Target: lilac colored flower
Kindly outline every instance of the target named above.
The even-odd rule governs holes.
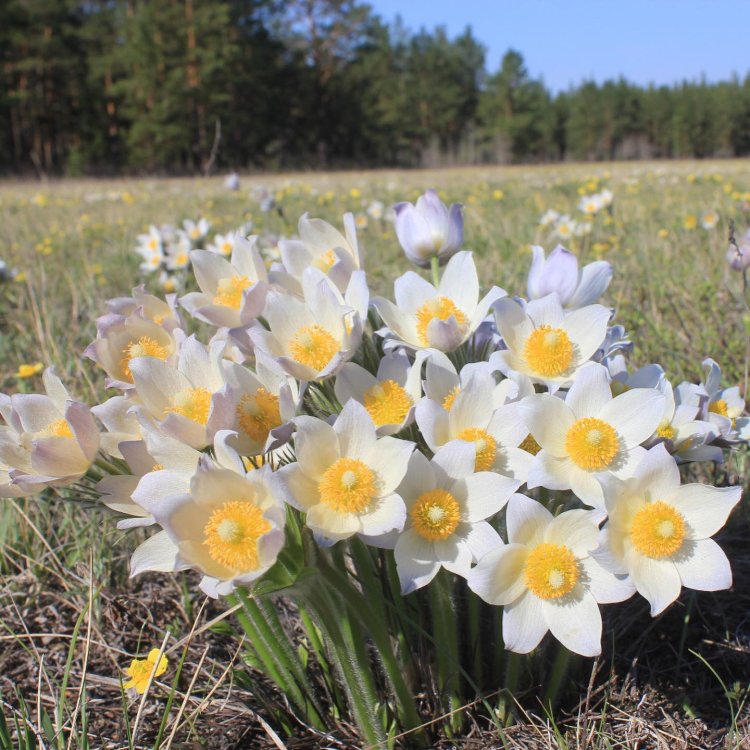
[[[727,262],[733,270],[741,272],[750,267],[750,230],[748,230],[743,238],[735,245],[730,246],[727,252],[726,259]]]
[[[393,208],[395,216],[395,228],[398,239],[409,260],[421,267],[429,267],[432,258],[437,256],[440,265],[444,265],[461,247],[463,240],[463,224],[462,205],[453,203],[448,209],[434,190],[430,189],[417,199],[416,205],[406,202],[397,203]]]
[[[598,261],[588,264],[579,270],[577,257],[559,244],[546,259],[543,247],[532,246],[533,257],[527,284],[528,299],[537,299],[552,293],[557,293],[563,308],[574,309],[595,303],[608,287],[612,277],[612,266],[606,261]]]

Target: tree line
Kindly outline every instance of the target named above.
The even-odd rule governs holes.
[[[485,51],[470,29],[451,39],[443,27],[413,32],[398,22],[386,25],[369,6],[356,0],[2,0],[0,8],[0,172],[52,174],[191,173],[221,170],[402,166],[683,157],[740,156],[750,154],[750,76],[716,84],[692,81],[673,86],[637,86],[621,79],[598,84],[590,81],[555,95],[529,74],[519,53],[510,49],[496,72],[486,70]]]

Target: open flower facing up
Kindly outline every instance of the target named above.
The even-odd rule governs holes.
[[[486,553],[503,542],[487,520],[501,510],[519,483],[493,472],[475,471],[475,450],[471,443],[456,441],[443,446],[430,461],[418,450],[411,455],[407,473],[397,490],[406,503],[407,519],[404,529],[395,542],[394,553],[403,594],[407,594],[428,584],[442,567],[462,577],[468,577],[472,562],[476,562]]]
[[[237,585],[250,583],[265,573],[275,561],[284,543],[285,510],[279,498],[274,476],[268,466],[246,473],[242,460],[226,443],[233,433],[225,430],[216,436],[217,461],[203,455],[187,492],[139,498],[164,530],[177,551],[173,570],[192,568],[204,574],[199,587],[213,598],[231,593]],[[141,569],[153,569],[146,560]]]
[[[108,375],[106,386],[126,390],[133,389],[133,375],[130,365],[133,360],[140,357],[150,357],[172,364],[177,358],[178,344],[184,336],[180,328],[169,331],[161,325],[140,315],[135,311],[126,317],[118,314],[108,314],[97,319],[97,338],[84,350],[84,355],[98,364]]]
[[[406,474],[409,458],[414,448],[414,443],[391,437],[377,438],[375,425],[363,405],[351,399],[332,425],[313,417],[303,416],[296,419],[297,430],[294,440],[297,462],[280,468],[277,474],[285,486],[287,502],[307,514],[307,524],[321,543],[330,544],[357,534],[377,536],[402,529],[406,518],[405,502],[395,491]]]
[[[442,406],[446,411],[450,411],[456,397],[469,381],[475,372],[490,374],[492,368],[489,362],[470,362],[463,366],[459,372],[451,361],[443,352],[436,350],[426,350],[425,378],[423,382],[423,387],[425,395]]]
[[[506,293],[495,286],[480,300],[478,276],[472,255],[469,251],[462,251],[453,256],[447,265],[437,288],[414,272],[408,272],[396,280],[394,286],[395,304],[381,297],[373,298],[372,303],[388,328],[379,332],[412,349],[434,348],[444,352],[453,351],[468,339],[487,315],[491,305]]]
[[[184,232],[189,241],[197,247],[197,243],[199,243],[205,238],[209,231],[211,226],[210,222],[206,218],[201,218],[196,222],[187,218],[183,222],[183,226]]]
[[[589,305],[568,313],[564,312],[557,294],[551,294],[540,299],[531,301],[524,307],[509,297],[500,300],[495,307],[496,324],[508,349],[493,355],[498,367],[506,375],[515,372],[523,373],[534,382],[544,384],[552,391],[570,385],[590,363],[589,361],[605,340],[610,311],[601,305]]]
[[[722,374],[720,366],[711,358],[706,358],[703,363],[705,374],[702,385],[708,398],[705,404],[705,412],[703,416],[715,425],[722,438],[731,441],[736,439],[737,433],[737,420],[744,413],[745,401],[740,395],[738,386],[722,388]]]
[[[168,665],[168,658],[158,649],[152,649],[145,659],[133,659],[129,667],[124,670],[129,679],[122,685],[126,689],[135,689],[138,694],[143,694],[146,690],[153,674],[154,679],[160,676],[166,672]]]
[[[146,292],[145,287],[142,285],[132,290],[132,295],[128,297],[118,297],[107,300],[106,304],[110,315],[120,316],[124,319],[134,315],[153,322],[169,332],[182,327],[181,319],[177,309],[175,295],[170,295],[164,300]],[[106,321],[106,316],[98,320]]]
[[[71,483],[85,474],[96,456],[100,442],[99,431],[88,406],[72,399],[60,380],[49,368],[43,375],[46,394],[16,394],[9,396],[0,393],[0,414],[8,426],[0,429],[0,467],[5,466],[0,474],[0,496],[18,496],[18,488],[31,495],[49,486],[60,486]]]
[[[225,257],[228,257],[232,254],[238,234],[234,232],[231,232],[225,235],[217,234],[214,237],[213,242],[206,244],[206,250]]]
[[[260,350],[256,352],[255,371],[234,362],[224,361],[226,380],[234,394],[235,416],[232,428],[238,433],[234,443],[240,454],[246,456],[256,456],[277,448],[289,440],[294,427],[292,421],[296,415],[300,397],[300,390],[296,380],[287,374],[273,358]]]
[[[537,394],[523,399],[518,406],[532,436],[541,447],[530,468],[527,481],[529,488],[540,486],[555,490],[571,489],[584,504],[603,509],[602,479],[609,474],[622,478],[630,476],[646,451],[641,446],[655,431],[662,417],[665,397],[655,389],[636,388],[613,398],[606,368],[593,364],[581,372],[564,400],[548,394]]]
[[[231,395],[225,381],[221,364],[222,342],[218,342],[209,349],[191,335],[182,345],[176,368],[156,357],[139,357],[132,360],[130,365],[133,376],[135,389],[149,416],[168,434],[199,450],[211,444],[217,431],[231,424],[234,409]]]
[[[476,370],[466,384],[450,403],[441,405],[431,399],[425,398],[416,407],[416,420],[423,437],[431,450],[436,451],[442,446],[454,440],[472,442],[476,452],[476,471],[494,471],[516,480],[516,489],[525,481],[533,456],[518,447],[527,436],[529,432],[516,404],[508,402],[518,394],[517,384],[512,379],[506,379],[497,384],[492,374]]]
[[[256,246],[258,237],[244,238],[237,235],[230,260],[208,250],[195,250],[190,253],[195,277],[201,291],[188,293],[180,299],[180,304],[195,317],[212,325],[232,328],[248,324],[263,312],[268,288],[266,267]]]
[[[528,277],[527,290],[529,299],[538,299],[552,293],[556,293],[562,306],[569,309],[575,309],[596,303],[606,290],[611,280],[613,271],[611,265],[605,261],[598,261],[588,264],[579,270],[577,257],[559,244],[546,259],[543,247],[532,246],[533,258]]]
[[[346,292],[352,273],[362,267],[361,253],[357,238],[354,217],[350,212],[343,216],[345,236],[330,224],[320,219],[310,219],[306,213],[300,218],[298,226],[299,240],[283,240],[279,242],[282,264],[289,278],[281,281],[294,293],[301,294],[301,282],[306,269],[312,267],[316,268],[328,276],[342,294]]]
[[[599,529],[591,511],[568,510],[555,517],[539,503],[518,493],[511,497],[506,510],[507,543],[487,553],[469,573],[468,584],[473,591],[490,604],[504,606],[502,627],[505,648],[518,653],[527,653],[535,648],[548,630],[568,649],[588,657],[600,654],[602,625],[598,603],[620,602],[631,596],[634,590],[632,583],[625,577],[619,577],[605,569],[590,555],[598,546]]]
[[[270,331],[256,323],[247,330],[253,346],[268,353],[292,376],[304,381],[322,380],[334,375],[355,352],[361,341],[363,321],[358,309],[348,304],[330,280],[318,269],[310,268],[302,275],[303,300],[291,294],[271,290],[268,294],[265,315]],[[364,272],[356,272],[347,291],[353,287]]]
[[[650,449],[637,467],[632,477],[624,481],[610,481],[605,484],[605,498],[608,520],[603,530],[605,540],[600,561],[614,573],[629,573],[638,591],[650,602],[652,615],[657,615],[678,597],[682,586],[699,590],[711,591],[729,588],[732,578],[728,561],[722,550],[711,538],[724,524],[733,507],[739,502],[743,491],[740,486],[719,488],[698,484],[681,485],[678,467],[662,445]]]
[[[373,420],[379,435],[391,435],[398,432],[413,421],[414,408],[422,396],[421,385],[421,373],[424,356],[420,351],[412,364],[404,352],[385,354],[380,362],[376,376],[354,363],[345,364],[337,376],[335,384],[335,395],[342,405],[352,398],[363,404]]]
[[[462,205],[453,203],[448,209],[435,191],[430,189],[417,199],[416,205],[404,201],[393,206],[395,229],[400,244],[408,259],[416,265],[429,268],[432,258],[437,258],[441,266],[445,264],[460,248],[463,241],[463,224]]]

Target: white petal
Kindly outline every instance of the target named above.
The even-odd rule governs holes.
[[[336,377],[334,389],[339,403],[344,404],[351,399],[363,402],[365,393],[371,388],[377,385],[378,381],[373,375],[358,365],[353,363],[346,363],[341,369]]]
[[[420,431],[430,449],[436,451],[450,440],[449,425],[449,415],[439,404],[425,397],[415,407],[415,418]]]
[[[658,426],[663,412],[664,396],[658,391],[654,389],[633,389],[614,398],[603,408],[597,417],[613,426],[628,448],[641,444],[651,436]]]
[[[496,530],[488,523],[483,521],[470,524],[468,530],[464,536],[464,540],[472,556],[474,562],[477,562],[490,552],[503,546],[502,539]]]
[[[554,457],[563,457],[568,455],[565,447],[565,439],[567,432],[575,420],[575,416],[569,406],[559,398],[546,394],[529,396],[518,402],[517,406],[530,432],[539,445]]]
[[[390,494],[378,500],[376,505],[372,510],[359,514],[361,526],[361,533],[368,536],[376,536],[403,529],[406,519],[406,510],[403,499],[398,494]]]
[[[576,419],[587,417],[596,417],[601,411],[612,399],[612,394],[609,383],[609,376],[605,367],[598,365],[592,365],[581,370],[566,397],[565,402],[574,414]]]
[[[545,531],[545,541],[555,544],[561,544],[570,548],[576,557],[581,558],[586,557],[590,550],[597,548],[599,537],[599,530],[590,512],[579,509],[572,509],[564,512],[553,518]]]
[[[294,440],[297,461],[306,475],[317,480],[340,456],[339,441],[336,433],[332,427],[322,420],[313,417],[303,416],[296,419],[297,430]]]
[[[453,300],[457,307],[469,318],[473,315],[479,296],[479,281],[472,253],[468,251],[462,251],[455,254],[450,260],[446,266],[438,288],[439,294]]]
[[[479,472],[466,477],[464,481],[467,494],[465,505],[465,519],[470,522],[482,521],[493,516],[505,506],[511,496],[520,486],[520,480],[513,479],[491,472]]]
[[[130,564],[130,576],[132,577],[144,571],[173,572],[178,568],[178,548],[170,539],[165,531],[161,531],[140,544],[132,554]]]
[[[508,536],[508,541],[513,544],[533,545],[541,541],[545,529],[552,519],[551,513],[540,503],[522,494],[513,494],[508,503],[506,513],[506,525]]]
[[[571,464],[569,468],[569,473],[570,487],[574,494],[586,505],[595,508],[604,509],[605,505],[603,492],[601,483],[598,478],[597,474],[593,474],[579,468]]]
[[[635,587],[630,577],[625,575],[616,575],[608,571],[593,558],[589,557],[581,561],[587,580],[587,588],[598,603],[611,603],[624,601],[632,596],[635,591]]]
[[[429,460],[417,449],[410,456],[407,470],[398,487],[397,492],[403,498],[408,507],[422,494],[436,488],[436,483],[433,468]]]
[[[527,474],[527,485],[529,489],[542,486],[548,489],[559,490],[571,489],[570,473],[573,467],[571,461],[567,458],[561,458],[550,455],[546,450],[541,450],[533,459]]]
[[[602,623],[599,608],[592,595],[586,592],[577,599],[570,597],[565,597],[560,603],[554,600],[542,601],[542,611],[546,622],[555,638],[571,651],[586,656],[597,656],[601,651],[601,641]]]
[[[606,336],[607,324],[610,318],[610,310],[600,305],[591,305],[566,315],[564,326],[576,350],[576,358],[578,363],[585,362],[590,359],[604,341]]]
[[[333,428],[338,436],[338,440],[342,456],[361,460],[368,464],[374,450],[377,438],[374,424],[369,414],[363,405],[356,401],[350,400],[346,404],[334,423]]]
[[[690,528],[691,536],[696,539],[705,539],[716,533],[726,522],[728,515],[742,497],[742,490],[741,486],[720,488],[698,484],[688,484],[679,488],[670,501],[684,516]]]
[[[675,565],[671,560],[658,560],[649,558],[632,551],[626,554],[626,561],[634,584],[638,592],[648,600],[651,606],[651,615],[655,616],[661,613],[670,604],[678,598],[681,588],[681,580]]]
[[[675,556],[675,565],[683,585],[688,588],[705,591],[716,591],[730,588],[732,584],[732,574],[728,559],[718,544],[711,539],[703,539],[693,542],[688,542],[685,546],[690,554]]]
[[[459,538],[455,534],[445,540],[434,541],[434,547],[437,558],[443,567],[447,570],[455,574],[465,578],[469,575],[473,558],[470,550],[465,541]]]
[[[339,513],[323,503],[319,503],[308,510],[307,515],[307,525],[316,532],[329,539],[336,540],[347,538],[360,531],[361,527],[359,519],[355,514],[347,513]]]
[[[542,610],[541,601],[528,592],[514,602],[506,605],[503,612],[503,621],[502,628],[504,641],[506,649],[518,653],[527,653],[536,648],[548,629]]]
[[[475,444],[461,440],[453,440],[440,447],[431,461],[435,466],[440,468],[448,480],[468,478],[474,471],[476,453]]]
[[[414,450],[414,443],[392,437],[383,437],[377,441],[374,447],[370,452],[367,464],[375,472],[379,479],[378,492],[382,495],[389,494],[395,490],[406,474],[411,454]]]
[[[486,602],[495,605],[506,605],[515,601],[526,591],[523,575],[523,570],[528,551],[525,546],[517,544],[501,545],[481,556],[478,564],[471,570],[467,578],[469,588]]]
[[[394,555],[403,594],[407,594],[429,583],[435,576],[441,567],[434,553],[433,543],[425,539],[412,529],[407,529],[400,536],[395,546]]]

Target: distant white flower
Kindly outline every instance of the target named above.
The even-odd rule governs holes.
[[[549,209],[539,218],[539,224],[542,228],[546,228],[551,226],[555,224],[558,220],[560,216],[559,212],[553,209]]]
[[[200,218],[197,222],[187,219],[183,221],[183,228],[186,235],[190,242],[194,244],[201,242],[209,232],[211,225],[206,218]]]
[[[205,250],[227,257],[230,256],[234,247],[235,239],[238,233],[232,232],[225,235],[217,234],[214,237],[213,242],[207,244]]]
[[[745,411],[745,401],[740,395],[738,385],[722,389],[722,372],[720,367],[711,357],[703,360],[704,380],[701,384],[708,398],[705,403],[705,410],[701,416],[716,426],[722,437],[728,440],[736,439],[736,421]]]
[[[707,230],[712,230],[718,225],[719,217],[717,213],[713,211],[709,211],[702,214],[700,221],[702,227]]]

